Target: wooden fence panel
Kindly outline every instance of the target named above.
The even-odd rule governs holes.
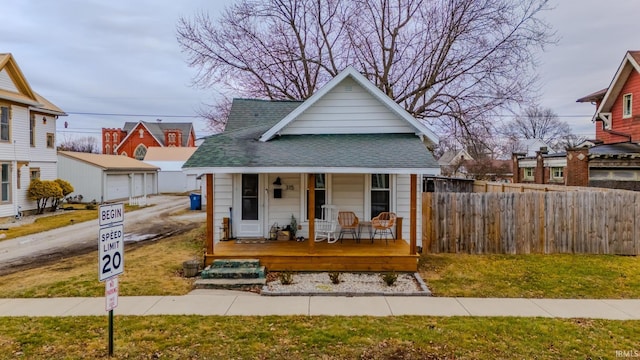
[[[577,253],[638,255],[640,247],[640,194],[632,192],[597,191],[545,192],[520,192],[507,191],[480,193],[425,193],[423,197],[423,250],[430,252],[469,253],[487,254],[492,253],[515,254],[544,253]]]

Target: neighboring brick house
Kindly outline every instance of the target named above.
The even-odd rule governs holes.
[[[543,184],[561,184],[577,186],[586,186],[640,190],[640,51],[627,51],[615,74],[609,87],[587,95],[576,101],[594,104],[596,109],[592,119],[595,125],[596,139],[584,142],[579,148],[569,149],[565,153],[549,155],[542,150],[537,152],[534,158],[514,154],[512,159],[514,166],[518,171],[514,173],[514,182],[533,182]]]
[[[143,160],[149,147],[195,147],[195,132],[192,123],[164,123],[160,121],[154,122],[149,122],[142,121],[138,122],[126,122],[123,128],[102,128],[102,153],[123,155],[140,160]]]

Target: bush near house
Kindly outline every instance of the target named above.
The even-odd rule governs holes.
[[[33,179],[31,182],[27,191],[27,195],[30,200],[36,201],[37,207],[37,214],[42,214],[47,205],[48,201],[52,199],[62,198],[63,191],[59,184],[54,181],[47,180]]]
[[[59,178],[53,181],[58,184],[60,187],[62,191],[62,196],[60,197],[53,198],[52,203],[51,212],[55,211],[66,196],[73,192],[74,190],[73,186],[67,181]]]

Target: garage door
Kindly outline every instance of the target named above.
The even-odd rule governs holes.
[[[158,174],[152,173],[148,173],[147,176],[146,190],[146,194],[149,195],[155,194],[157,193],[156,186],[156,175]]]
[[[107,175],[107,201],[128,198],[129,196],[129,178],[127,174],[113,174],[111,175]]]

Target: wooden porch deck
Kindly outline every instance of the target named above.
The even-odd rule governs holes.
[[[256,258],[270,271],[402,271],[413,272],[417,271],[418,255],[410,255],[410,247],[408,242],[402,239],[389,240],[388,246],[384,240],[376,239],[373,243],[368,239],[362,239],[359,243],[351,239],[345,239],[329,245],[326,241],[314,243],[313,253],[310,253],[308,239],[302,242],[292,241],[271,241],[239,243],[235,241],[226,241],[215,243],[214,254],[206,254],[206,263],[209,264],[215,259],[250,258]]]

